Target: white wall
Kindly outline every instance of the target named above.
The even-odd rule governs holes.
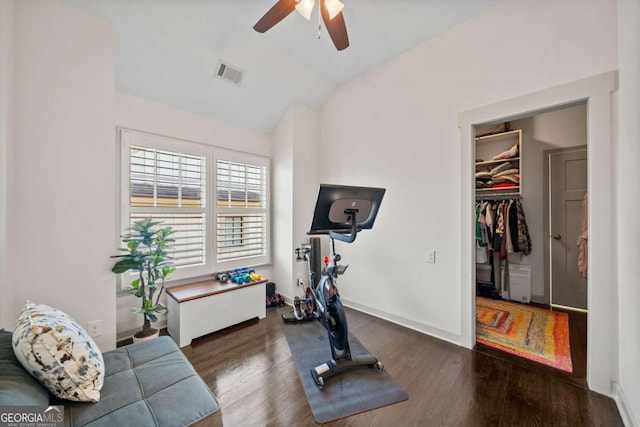
[[[271,137],[272,157],[272,223],[273,273],[272,280],[277,286],[276,292],[291,297],[293,270],[292,254],[293,230],[293,198],[294,166],[293,162],[294,140],[294,107],[290,107],[286,112],[274,130]]]
[[[319,112],[304,106],[296,105],[294,112],[293,193],[293,238],[292,245],[289,251],[290,259],[294,261],[294,249],[298,247],[303,243],[308,243],[310,236],[306,234],[311,224],[319,187],[319,173],[321,166],[319,160],[319,128]],[[292,289],[288,296],[305,296],[305,286],[298,287],[295,283],[299,277],[304,286],[308,284],[308,267],[306,262],[294,262],[293,277],[289,279]]]
[[[310,226],[318,190],[320,165],[318,157],[319,121],[318,112],[302,105],[292,105],[276,128],[272,136],[273,180],[273,222],[274,230],[273,237],[274,259],[273,270],[277,291],[289,299],[299,296],[304,296],[304,287],[296,287],[298,277],[306,285],[308,281],[307,263],[295,261],[294,251],[300,244],[309,242],[309,238],[306,234]]]
[[[116,126],[127,128],[209,145],[268,157],[270,153],[269,135],[244,128],[215,119],[153,102],[122,92],[116,92]]]
[[[118,127],[133,129],[150,133],[253,154],[268,157],[270,153],[270,140],[268,135],[249,130],[211,118],[149,101],[126,93],[116,92],[115,97],[116,112],[115,123]],[[131,312],[131,308],[139,305],[139,300],[131,295],[119,293],[117,299],[117,324],[118,340],[129,336],[142,325],[142,317]],[[114,227],[112,252],[120,245],[116,228]],[[271,268],[263,268],[256,270],[271,280]],[[154,327],[163,327],[166,323],[166,319],[163,315]],[[162,294],[161,301],[166,301],[166,293]]]
[[[617,65],[616,44],[616,1],[590,1],[587,7],[583,1],[541,2],[530,0],[516,0],[501,3],[488,12],[462,24],[337,89],[322,111],[322,179],[344,184],[382,186],[388,189],[373,231],[363,232],[356,242],[343,250],[344,259],[352,265],[340,284],[341,295],[352,305],[454,342],[460,342],[461,325],[460,318],[461,275],[459,269],[460,245],[460,210],[470,208],[460,205],[460,152],[457,118],[459,112],[615,69]],[[432,249],[437,251],[435,264],[424,263],[425,252]]]
[[[630,426],[640,426],[640,345],[640,311],[638,307],[640,300],[640,244],[640,199],[638,195],[638,184],[640,180],[640,142],[640,81],[640,34],[640,3],[636,0],[619,0],[618,5],[618,36],[619,78],[618,163],[619,167],[617,195],[619,216],[617,225],[618,243],[618,257],[619,311],[618,319],[619,325],[619,379],[621,388],[620,399],[624,405],[625,422]]]
[[[515,263],[531,265],[532,295],[532,300],[543,303],[549,303],[549,288],[544,266],[544,246],[548,240],[544,234],[544,220],[546,213],[544,209],[544,151],[561,148],[587,145],[587,125],[586,104],[576,106],[539,114],[525,119],[517,120],[511,122],[512,129],[522,129],[523,133],[522,150],[522,159],[523,163],[522,178],[523,187],[522,202],[532,243],[531,255],[520,258],[520,254],[515,254],[510,257]]]
[[[114,30],[109,24],[58,1],[16,1],[15,6],[14,36],[13,125],[8,165],[7,234],[6,280],[2,290],[6,313],[1,326],[13,328],[8,319],[14,319],[27,299],[61,308],[85,327],[88,321],[102,320],[102,335],[95,340],[103,351],[116,346],[114,275],[110,271],[110,256],[113,251],[115,168],[114,119]]]
[[[9,145],[11,140],[13,87],[13,56],[14,52],[13,45],[13,38],[14,4],[13,0],[0,0],[0,291],[4,293],[7,285],[5,274],[6,239],[7,187],[7,176]],[[14,319],[10,313],[10,308],[6,298],[2,298],[0,302],[0,325],[10,325]]]

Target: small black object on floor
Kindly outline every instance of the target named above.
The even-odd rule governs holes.
[[[267,282],[269,283],[266,283],[266,296],[267,298],[271,298],[275,293],[275,283],[271,282]]]
[[[290,324],[301,323],[311,321],[316,321],[316,319],[312,316],[304,316],[300,318],[298,318],[294,315],[294,311],[292,310],[287,311],[285,310],[279,310],[278,314],[279,314],[282,319],[285,323],[292,323]]]
[[[476,282],[476,296],[479,296],[494,299],[501,299],[500,295],[493,284],[491,284],[480,282]]]
[[[279,294],[275,292],[276,285],[272,282],[268,282],[266,285],[266,308],[273,307],[279,307],[284,305],[285,301],[284,297]]]
[[[266,307],[279,307],[285,305],[285,301],[284,297],[279,294],[275,294],[270,297],[271,298],[267,297],[266,302]]]

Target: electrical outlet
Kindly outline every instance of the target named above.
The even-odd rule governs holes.
[[[426,252],[426,262],[429,263],[435,264],[436,260],[436,252],[435,250],[431,250]]]
[[[89,335],[89,336],[94,337],[100,336],[102,333],[101,320],[96,320],[88,322],[87,327],[88,325],[87,331]]]

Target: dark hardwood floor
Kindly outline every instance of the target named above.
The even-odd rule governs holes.
[[[613,400],[564,379],[555,372],[533,369],[529,366],[479,351],[472,351],[347,308],[350,331],[384,363],[385,369],[410,393],[408,401],[350,417],[330,424],[336,426],[623,426],[622,421]],[[269,308],[265,319],[251,321],[195,340],[183,351],[221,403],[223,419],[225,426],[314,426],[314,421],[286,341],[276,309]]]

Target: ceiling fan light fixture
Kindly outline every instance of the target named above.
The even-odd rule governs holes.
[[[325,0],[324,2],[324,6],[326,9],[329,15],[329,19],[332,19],[342,11],[345,5],[338,0]]]
[[[295,7],[298,12],[304,17],[309,21],[311,17],[311,13],[315,3],[315,0],[299,0],[297,5]]]
[[[318,17],[318,39],[323,27],[325,28],[337,50],[341,51],[349,47],[349,38],[342,11],[344,6],[340,0],[319,0]],[[254,26],[254,30],[260,33],[264,33],[296,10],[309,21],[315,5],[315,0],[277,0],[275,4],[262,16]]]

